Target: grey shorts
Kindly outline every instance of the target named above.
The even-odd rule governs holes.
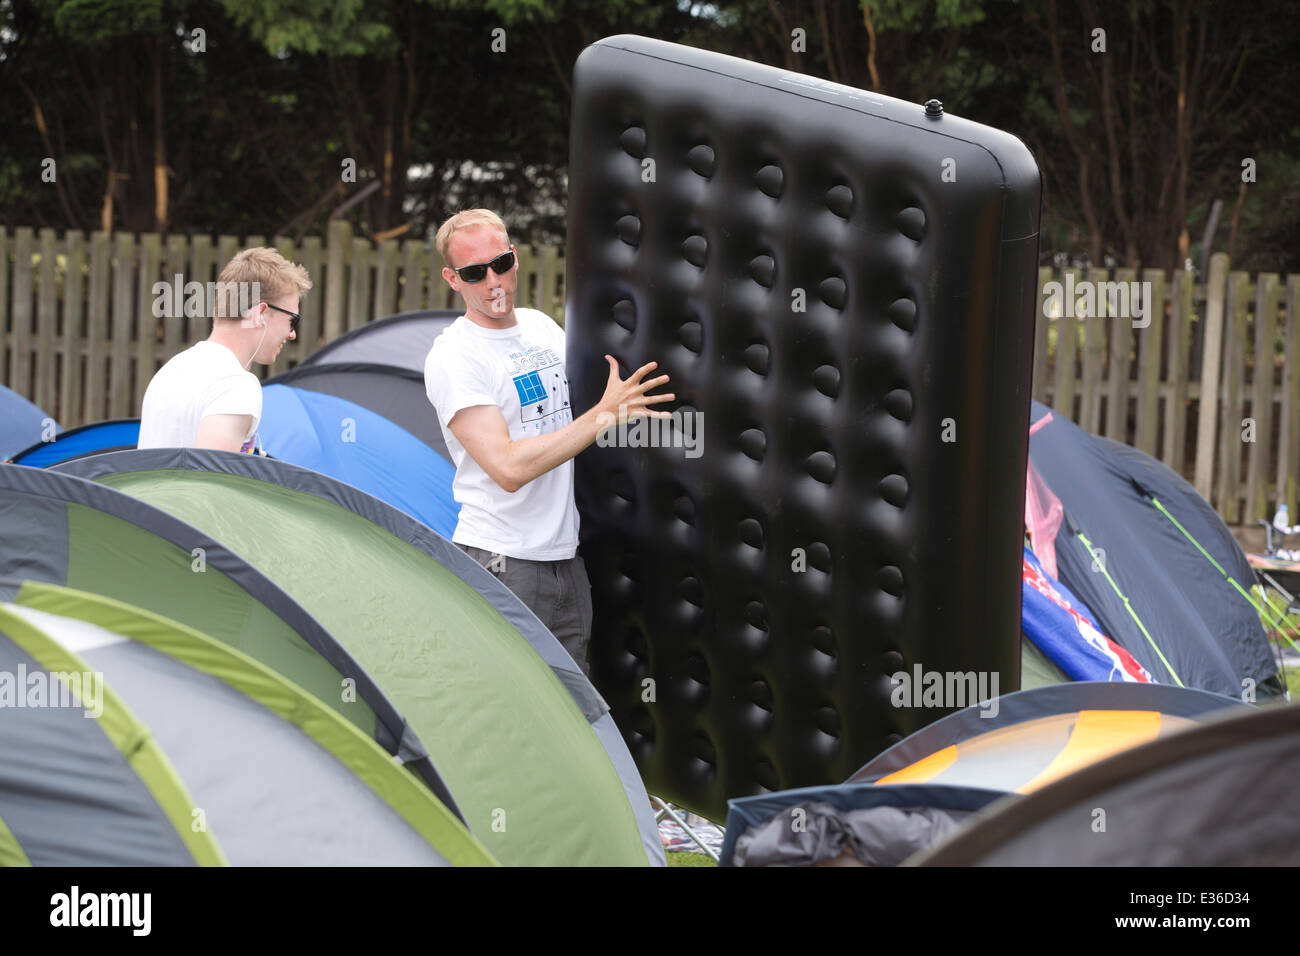
[[[559,561],[535,561],[495,554],[487,550],[462,544],[457,545],[482,566],[488,569],[536,615],[574,659],[585,674],[589,673],[587,657],[592,621],[592,606],[589,580],[581,556]]]

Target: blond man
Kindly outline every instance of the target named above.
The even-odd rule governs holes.
[[[144,394],[138,448],[190,447],[249,452],[258,450],[257,430],[262,408],[261,382],[250,370],[253,361],[266,366],[275,360],[285,342],[295,338],[301,298],[313,285],[304,267],[289,262],[274,249],[259,247],[240,251],[222,270],[218,282],[211,336],[169,360],[154,376]]]
[[[669,416],[646,407],[673,399],[673,394],[646,395],[669,376],[644,379],[657,363],[650,363],[623,381],[612,356],[606,393],[595,407],[578,416],[570,406],[563,330],[544,312],[515,306],[518,278],[517,255],[501,218],[486,209],[459,212],[440,227],[436,238],[445,280],[464,299],[466,311],[436,339],[425,363],[425,385],[456,469],[452,494],[461,507],[452,541],[493,572],[533,611],[585,671],[592,613],[589,581],[577,550],[579,518],[574,502],[572,458],[593,443],[609,421],[634,415]]]

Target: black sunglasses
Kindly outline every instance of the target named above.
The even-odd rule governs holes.
[[[279,307],[267,301],[268,307],[281,312],[291,317],[291,332],[296,333],[299,324],[301,320],[301,315]]]
[[[489,266],[498,275],[502,275],[509,271],[515,264],[515,252],[511,250],[506,252],[487,263],[477,263],[453,269],[464,282],[472,284],[482,281],[486,278]]]

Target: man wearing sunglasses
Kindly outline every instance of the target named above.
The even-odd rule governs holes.
[[[648,409],[675,396],[645,394],[668,380],[666,375],[648,378],[656,363],[647,364],[624,381],[612,356],[606,392],[597,406],[577,416],[571,407],[565,367],[565,332],[544,312],[515,306],[518,278],[517,256],[501,218],[486,209],[459,212],[440,227],[435,241],[445,264],[442,277],[464,299],[466,311],[438,336],[425,362],[426,392],[437,413],[456,472],[452,492],[461,509],[453,541],[502,580],[546,625],[585,672],[592,613],[589,580],[577,551],[579,519],[574,500],[572,459],[595,441],[608,422],[643,415],[666,418],[668,413]]]
[[[299,318],[300,299],[313,285],[304,267],[288,262],[274,249],[261,247],[242,250],[223,269],[218,280],[211,335],[168,361],[152,378],[143,398],[138,448],[193,447],[249,452],[258,450],[256,435],[262,407],[261,382],[250,370],[253,361],[266,366],[274,362],[284,344],[295,337]],[[179,316],[166,316],[163,321],[185,321]]]

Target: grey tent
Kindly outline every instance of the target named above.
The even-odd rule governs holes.
[[[71,589],[26,581],[10,603],[0,603],[0,839],[0,865],[404,865],[491,864],[491,857],[450,811],[367,736],[318,699],[251,658],[186,626],[121,602]]]
[[[463,312],[458,310],[434,309],[406,312],[362,325],[319,349],[304,359],[300,366],[346,363],[364,363],[384,365],[411,370],[423,374],[424,362],[435,338]]]

